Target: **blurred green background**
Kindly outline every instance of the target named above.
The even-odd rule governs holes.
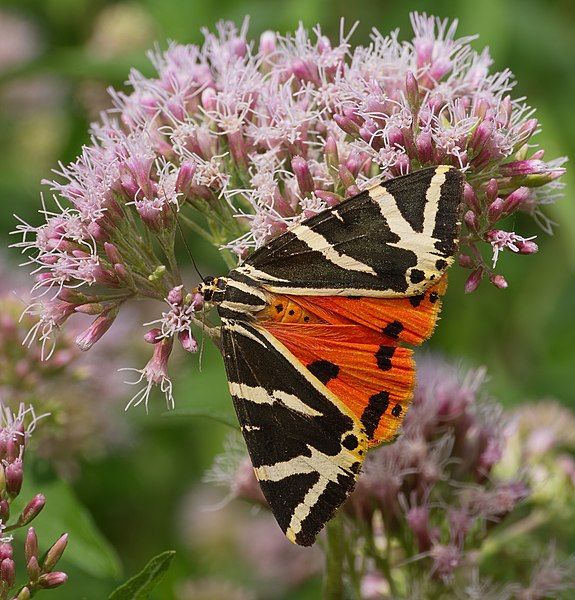
[[[0,0],[0,141],[0,234],[3,247],[9,243],[8,232],[15,227],[14,212],[36,223],[42,181],[59,162],[70,162],[88,140],[88,124],[109,104],[105,90],[109,85],[121,89],[131,66],[151,75],[152,70],[144,52],[156,42],[162,47],[168,41],[201,43],[200,27],[212,27],[222,17],[239,23],[250,14],[250,37],[256,39],[263,30],[293,31],[300,20],[310,27],[319,22],[327,35],[337,36],[341,17],[348,23],[361,22],[351,42],[366,43],[372,26],[385,33],[400,26],[403,39],[411,35],[408,14],[412,9],[459,19],[459,35],[481,34],[474,47],[489,46],[497,69],[511,68],[519,81],[514,95],[528,97],[544,130],[536,139],[550,158],[572,154],[575,146],[575,4],[569,0],[488,0],[477,2],[358,0],[223,0],[207,2],[180,0],[134,0],[126,3],[103,0]],[[225,574],[229,579],[250,584],[250,575],[236,565],[232,554],[210,555],[195,547],[184,525],[188,494],[222,446],[227,427],[208,421],[161,416],[163,400],[156,401],[149,417],[136,409],[117,417],[133,422],[135,438],[128,450],[103,459],[86,462],[73,485],[76,493],[121,558],[122,575],[110,553],[109,564],[92,569],[66,563],[71,580],[66,587],[52,593],[52,597],[102,599],[122,578],[140,569],[151,556],[169,548],[178,551],[173,567],[153,598],[173,598],[175,586],[188,578]],[[525,216],[513,225],[523,236],[538,235],[539,253],[534,256],[501,256],[500,267],[510,285],[502,292],[485,283],[471,296],[463,295],[464,272],[453,272],[441,323],[429,347],[468,365],[486,365],[491,376],[490,390],[502,403],[509,405],[549,396],[575,408],[575,180],[569,164],[564,200],[548,209],[548,215],[560,225],[550,238]],[[187,358],[178,375],[175,392],[178,408],[195,403],[229,407],[224,374],[219,356],[207,346],[200,374],[197,357]],[[205,272],[225,271],[215,252],[193,239],[189,241]],[[317,582],[292,593],[294,598],[317,597]],[[263,589],[261,597],[281,597]]]

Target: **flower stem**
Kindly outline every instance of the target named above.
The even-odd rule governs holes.
[[[343,573],[344,547],[343,522],[341,518],[336,516],[326,526],[327,537],[326,554],[326,562],[323,589],[323,596],[324,600],[343,600],[344,596]]]

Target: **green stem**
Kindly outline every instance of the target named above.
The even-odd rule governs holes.
[[[326,526],[327,537],[326,556],[326,562],[324,578],[323,596],[324,600],[344,600],[343,571],[344,547],[343,522],[341,518],[336,516]]]

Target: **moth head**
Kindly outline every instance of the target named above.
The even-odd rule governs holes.
[[[198,287],[198,291],[204,298],[205,302],[213,302],[217,303],[223,301],[226,285],[226,281],[224,277],[206,276]]]

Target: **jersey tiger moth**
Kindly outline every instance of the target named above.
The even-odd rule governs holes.
[[[440,309],[440,297],[446,290],[446,274],[456,251],[464,180],[462,173],[453,167],[441,166],[420,170],[375,186],[304,221],[255,251],[226,277],[207,277],[198,289],[206,301],[216,304],[221,320],[221,341],[230,392],[259,484],[280,527],[294,544],[312,545],[318,533],[352,491],[368,448],[393,438],[411,401],[415,377],[413,351],[400,344],[419,345],[432,334]]]

